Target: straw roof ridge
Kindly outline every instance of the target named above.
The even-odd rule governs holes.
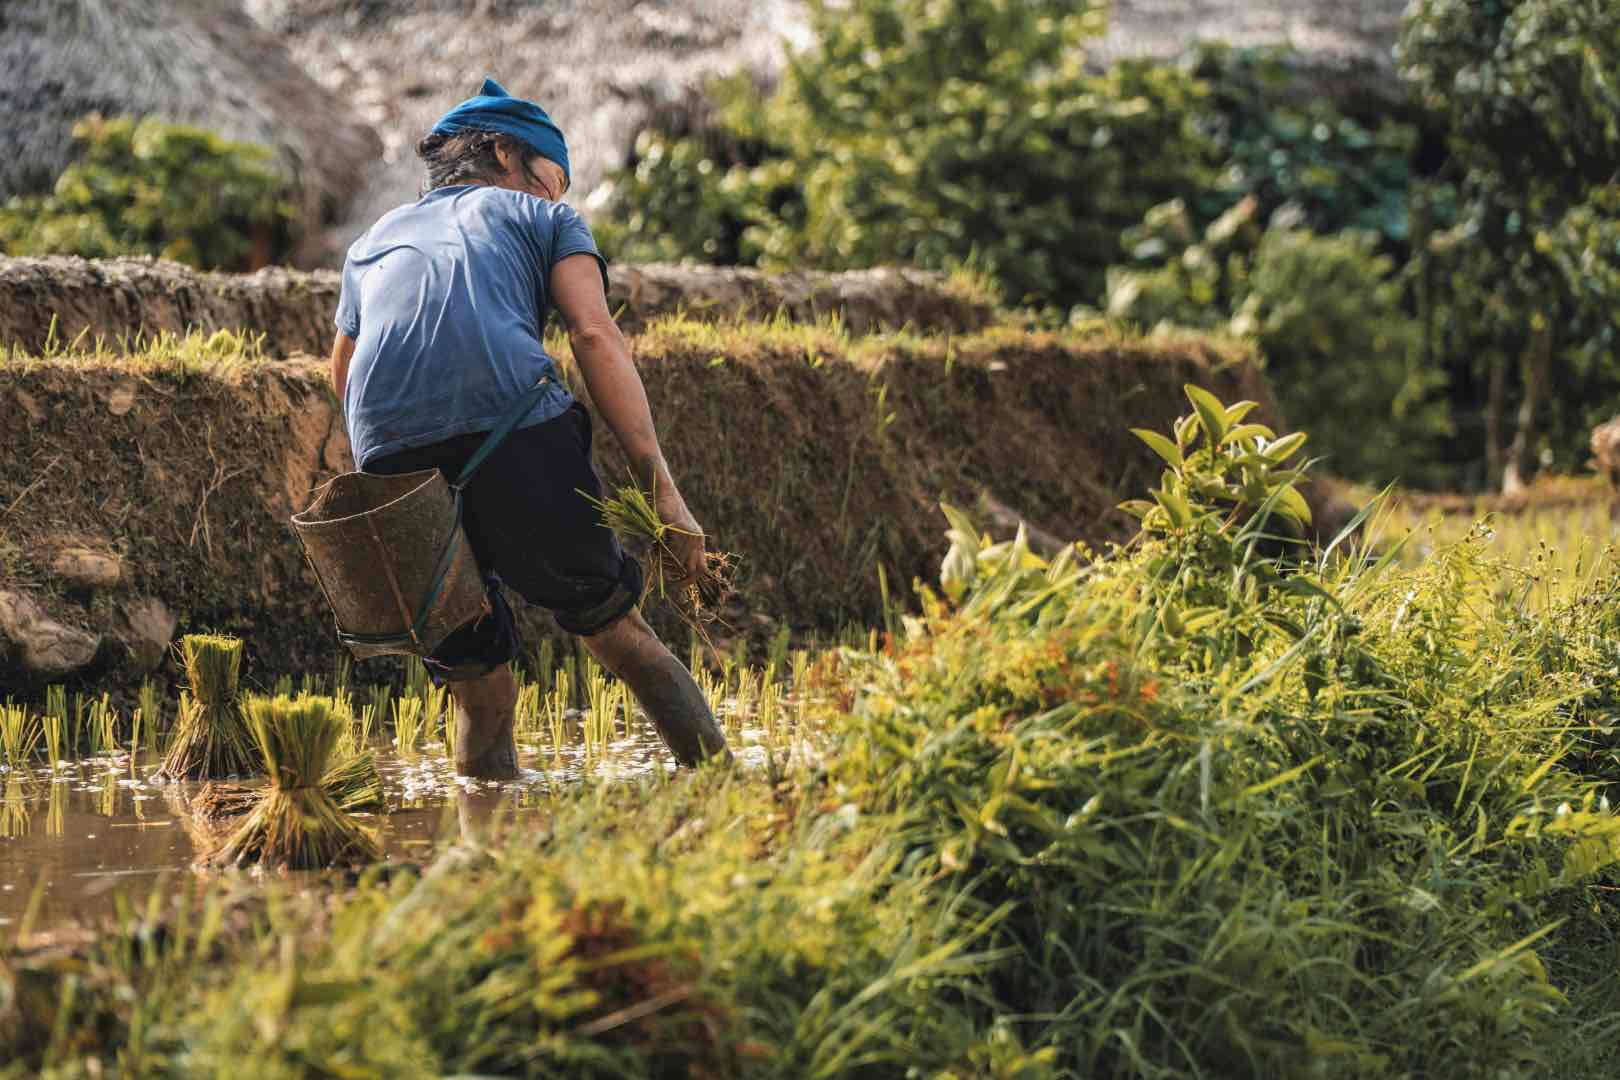
[[[356,170],[381,152],[380,142],[369,128],[346,118],[274,35],[261,28],[238,4],[212,0],[4,0],[0,13],[0,133],[0,197],[46,190],[74,156],[73,122],[91,111],[112,115],[154,115],[211,129],[229,138],[267,145],[276,151],[278,162],[299,187],[307,221],[332,220],[347,206]]]

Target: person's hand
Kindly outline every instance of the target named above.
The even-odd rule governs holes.
[[[656,506],[660,519],[672,527],[665,539],[677,565],[673,568],[685,582],[696,582],[706,568],[706,550],[703,530],[691,513],[673,484],[669,484],[657,495]]]

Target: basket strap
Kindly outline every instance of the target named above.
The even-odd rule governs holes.
[[[489,433],[465,465],[451,486],[458,495],[458,521],[459,517],[459,492],[516,427],[538,403],[551,386],[552,378],[548,375],[541,377]]]

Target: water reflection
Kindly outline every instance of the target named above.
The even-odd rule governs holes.
[[[216,822],[192,812],[189,805],[202,783],[157,783],[151,778],[162,760],[157,755],[119,753],[0,773],[0,928],[16,924],[38,891],[32,926],[41,930],[75,918],[90,918],[113,913],[122,893],[138,907],[153,888],[171,889],[170,877],[193,875],[197,860],[220,843],[234,819]],[[648,728],[590,748],[579,742],[558,749],[538,735],[520,743],[520,778],[508,783],[486,783],[456,776],[441,744],[427,744],[401,756],[391,745],[374,745],[390,812],[358,815],[380,830],[386,861],[422,863],[442,844],[459,838],[474,845],[491,844],[505,828],[543,829],[550,802],[561,789],[582,782],[619,784],[675,769],[658,736]],[[762,730],[734,728],[729,734],[741,765],[758,766],[764,759]]]

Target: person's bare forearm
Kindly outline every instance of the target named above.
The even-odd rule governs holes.
[[[575,357],[597,410],[621,446],[640,484],[647,489],[662,492],[673,488],[673,481],[662,453],[645,391],[626,344],[616,326],[610,324],[570,334]]]
[[[341,409],[345,396],[350,364],[354,351],[355,341],[340,332],[335,338],[331,355],[331,373],[333,388]]]

